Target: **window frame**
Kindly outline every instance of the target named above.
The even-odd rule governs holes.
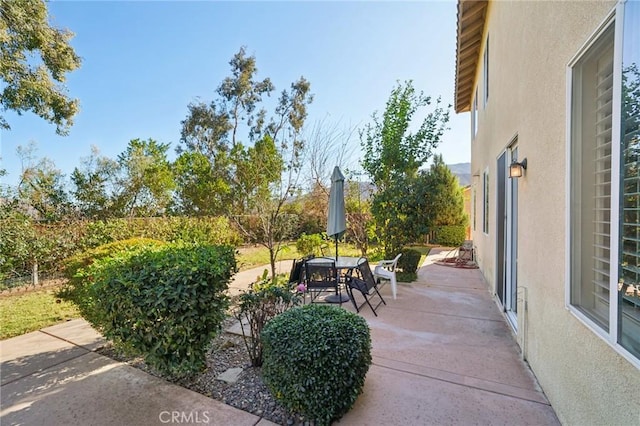
[[[619,235],[620,213],[618,208],[620,201],[620,144],[614,141],[621,141],[621,132],[622,60],[625,0],[620,0],[566,66],[566,146],[565,205],[566,209],[565,220],[566,233],[565,246],[567,255],[565,263],[565,307],[576,318],[634,366],[640,369],[640,359],[618,343],[618,318],[619,304],[618,299]],[[574,83],[574,69],[590,50],[604,35],[611,25],[614,25],[613,68],[612,137],[611,164],[611,189],[609,262],[610,266],[609,285],[609,323],[607,331],[571,302],[572,289],[574,237],[572,233],[572,220],[573,216],[572,205],[574,165],[572,158]],[[574,96],[582,96],[581,93]]]
[[[474,98],[472,103],[471,118],[471,141],[473,142],[476,138],[478,126],[478,87],[476,85]]]
[[[489,191],[490,187],[489,170],[487,166],[483,172],[482,178],[483,186],[483,224],[482,231],[485,235],[489,236],[489,230],[490,226],[489,221],[490,208]]]
[[[489,96],[489,41],[490,39],[488,33],[485,43],[485,47],[483,55],[483,108],[487,107]]]

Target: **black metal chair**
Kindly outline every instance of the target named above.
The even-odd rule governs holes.
[[[312,303],[316,300],[318,296],[325,292],[333,292],[337,295],[340,295],[340,289],[338,281],[337,270],[333,259],[315,258],[312,262],[304,261],[304,271],[306,290],[310,297]]]
[[[367,259],[361,258],[358,262],[357,268],[348,272],[346,279],[346,286],[351,300],[358,313],[365,303],[369,305],[375,316],[377,316],[376,309],[382,304],[387,304],[378,290],[378,283],[372,272]],[[353,294],[353,290],[356,290],[360,292],[364,298],[364,301],[359,306],[356,302]],[[370,303],[369,297],[373,296],[377,295],[380,299],[380,300],[375,307]],[[358,276],[353,275],[356,270]]]

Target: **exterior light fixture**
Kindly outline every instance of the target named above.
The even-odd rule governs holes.
[[[527,160],[526,158],[519,162],[514,161],[514,162],[510,164],[509,171],[509,177],[512,178],[518,178],[523,176],[524,172],[527,168]]]

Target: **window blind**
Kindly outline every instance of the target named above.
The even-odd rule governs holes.
[[[596,108],[594,159],[593,169],[595,173],[593,196],[593,261],[592,278],[594,301],[594,309],[593,313],[603,324],[608,324],[610,261],[611,198],[611,165],[612,143],[612,114],[613,92],[613,49],[608,49],[596,62],[595,94]]]

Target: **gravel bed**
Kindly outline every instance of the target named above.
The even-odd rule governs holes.
[[[211,348],[207,354],[207,368],[201,373],[185,378],[168,377],[147,366],[141,358],[129,357],[118,351],[110,343],[98,350],[100,354],[125,363],[148,373],[165,379],[171,382],[261,417],[275,423],[283,425],[305,425],[297,416],[291,414],[277,402],[263,381],[259,368],[252,367],[242,336],[223,332],[214,339]],[[239,367],[244,369],[236,383],[227,383],[216,378],[220,374],[229,369]],[[226,329],[236,321],[232,318],[227,318],[223,329]]]

